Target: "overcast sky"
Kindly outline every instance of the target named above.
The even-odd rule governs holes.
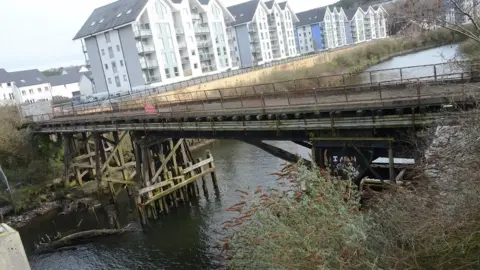
[[[80,41],[71,41],[74,36],[95,8],[115,1],[112,0],[6,0],[0,0],[0,67],[11,71],[37,68],[41,70],[61,66],[65,66],[84,63],[84,58],[81,47]],[[316,7],[331,4],[337,0],[288,0],[295,12],[307,10]],[[243,2],[246,0],[221,0],[227,6]]]

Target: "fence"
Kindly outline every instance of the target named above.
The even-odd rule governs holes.
[[[296,107],[306,105],[314,105],[322,107],[335,106],[342,104],[356,104],[397,100],[420,99],[427,96],[442,98],[456,93],[459,90],[448,85],[444,87],[407,87],[410,85],[419,86],[423,84],[434,83],[438,85],[450,82],[463,82],[473,79],[480,79],[480,67],[477,63],[463,62],[455,68],[448,64],[438,64],[369,71],[353,76],[349,74],[342,74],[266,84],[182,93],[165,94],[153,97],[149,96],[135,100],[113,103],[107,106],[56,109],[53,114],[54,117],[94,117],[94,114],[100,114],[100,117],[105,117],[105,113],[113,113],[112,117],[150,114],[150,113],[177,117],[207,115],[212,113],[236,110]],[[147,104],[154,107],[153,112],[147,112],[144,106]],[[42,116],[47,120],[51,119],[51,114]],[[468,94],[462,91],[462,95]]]

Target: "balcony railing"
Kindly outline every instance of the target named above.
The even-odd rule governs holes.
[[[190,76],[192,76],[192,70],[188,69],[184,69],[184,73],[183,71],[185,77]]]
[[[217,69],[213,66],[205,66],[203,67],[202,68],[202,72],[212,72],[216,70]]]
[[[140,62],[142,69],[147,69],[154,68],[158,67],[158,65],[157,61],[153,60],[140,59]]]
[[[207,47],[211,46],[211,42],[209,41],[197,41],[197,46],[198,48]]]
[[[187,44],[184,42],[178,42],[179,49],[186,49],[187,48]]]
[[[133,29],[135,37],[143,37],[152,36],[152,33],[150,28],[148,28],[144,25],[138,25],[138,24],[133,26]]]
[[[200,61],[206,61],[211,60],[215,58],[213,53],[204,53],[206,54],[201,54],[199,55]]]
[[[183,35],[184,33],[184,29],[182,28],[175,28],[176,35]]]
[[[181,62],[184,63],[189,63],[190,61],[189,57],[183,56],[185,57],[181,57]]]
[[[203,34],[211,32],[209,31],[211,30],[207,27],[195,27],[194,30],[195,34]]]
[[[154,52],[155,50],[154,46],[148,45],[137,44],[137,49],[139,53],[143,53]]]

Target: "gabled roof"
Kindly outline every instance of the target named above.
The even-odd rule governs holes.
[[[11,77],[11,75],[4,69],[0,69],[0,83],[6,83],[14,81]]]
[[[197,0],[200,4],[204,5],[208,5],[210,0]]]
[[[250,22],[252,21],[258,6],[260,2],[260,0],[250,0],[250,1],[227,7],[228,11],[232,14],[235,19],[234,25],[244,24],[245,23]]]
[[[288,1],[286,1],[278,3],[281,9],[284,10],[286,6],[287,2]]]
[[[85,75],[85,73],[80,73],[76,72],[78,73],[68,73],[70,74],[51,76],[47,77],[48,81],[50,82],[51,86],[65,85],[67,84],[78,83],[83,75]]]
[[[149,0],[119,0],[110,4],[97,8],[93,12],[75,36],[74,40],[82,38],[111,29],[134,22],[140,14],[148,1]]]
[[[38,69],[31,69],[33,70],[28,70],[12,72],[9,73],[14,82],[17,87],[23,87],[41,84],[48,83],[49,83],[47,77],[42,74]]]
[[[316,23],[322,22],[325,16],[326,11],[328,7],[319,7],[321,8],[317,8],[301,12],[296,14],[297,18],[298,16],[299,22],[295,24],[298,26],[310,25]]]
[[[267,8],[272,9],[274,1],[275,0],[270,0],[272,1],[267,1],[263,3],[267,6]]]

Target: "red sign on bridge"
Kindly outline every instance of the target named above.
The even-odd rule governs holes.
[[[144,110],[146,114],[154,114],[156,113],[156,109],[155,104],[144,104]]]

